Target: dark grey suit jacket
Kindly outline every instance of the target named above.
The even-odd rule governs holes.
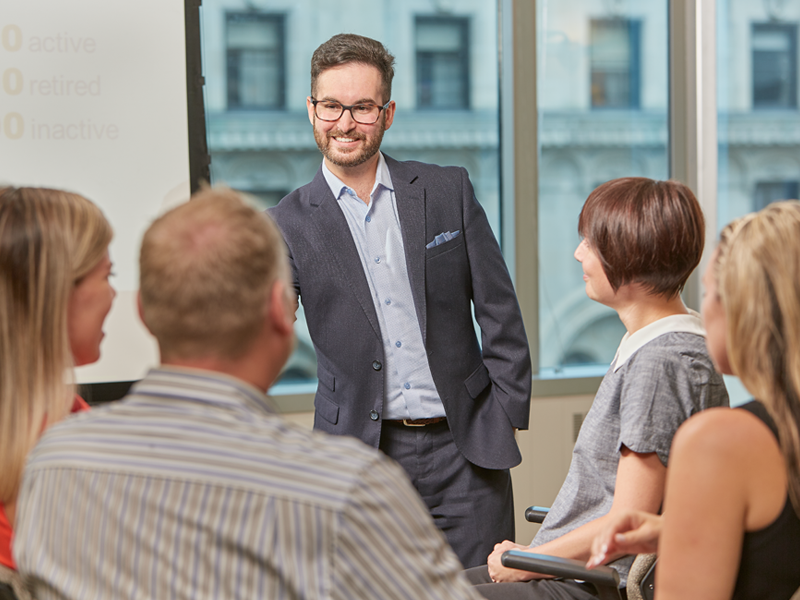
[[[528,428],[531,383],[530,354],[519,307],[505,263],[484,212],[476,200],[466,169],[392,160],[386,157],[394,188],[411,288],[434,382],[445,409],[450,430],[461,453],[473,464],[490,469],[507,469],[522,461],[512,428]],[[312,182],[287,195],[270,213],[282,231],[288,247],[295,288],[303,304],[310,334],[317,353],[319,382],[315,400],[315,428],[334,434],[350,434],[378,448],[384,399],[384,351],[379,324],[368,283],[346,220],[320,169]],[[452,240],[427,250],[426,245],[442,232],[463,232]],[[471,302],[482,333],[482,352],[472,322]]]

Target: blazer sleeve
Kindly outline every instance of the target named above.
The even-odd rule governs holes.
[[[301,294],[297,270],[291,248],[284,232],[280,224],[280,216],[277,211],[277,207],[266,209],[265,214],[274,221],[284,239],[284,245],[287,255],[290,271],[291,281],[298,299]]]
[[[504,409],[512,426],[519,429],[527,429],[529,421],[531,388],[532,380],[530,351],[517,298],[502,253],[483,209],[475,197],[473,188],[466,170],[461,167],[463,219],[465,226],[465,240],[471,275],[475,316],[481,330],[482,357],[492,383],[492,396]]]

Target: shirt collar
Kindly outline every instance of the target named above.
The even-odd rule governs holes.
[[[626,333],[621,342],[612,363],[615,372],[625,364],[632,355],[642,347],[654,339],[667,333],[681,332],[690,333],[705,337],[705,333],[700,316],[697,312],[690,309],[688,314],[671,315],[658,320],[646,326],[632,334]]]
[[[373,187],[372,192],[380,185],[393,192],[393,186],[387,163],[382,152],[378,151],[379,158],[376,173],[375,183]],[[346,189],[351,189],[329,170],[325,161],[323,159],[322,168],[323,175],[334,197],[338,200]]]
[[[150,370],[146,377],[132,387],[130,394],[135,395],[139,394],[147,396],[167,396],[184,400],[236,409],[244,409],[249,412],[278,414],[275,403],[261,391],[245,381],[221,372],[170,365],[162,365]]]

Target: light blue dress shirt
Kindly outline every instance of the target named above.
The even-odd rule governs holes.
[[[445,411],[436,389],[430,369],[415,308],[406,264],[402,235],[391,177],[383,155],[379,152],[379,162],[369,204],[361,200],[354,191],[334,175],[323,162],[323,175],[345,216],[369,285],[383,338],[385,369],[385,402],[382,415],[384,419],[417,419],[445,416]]]

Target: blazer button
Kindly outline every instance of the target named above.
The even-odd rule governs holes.
[[[382,365],[380,361],[375,360],[372,364],[372,368],[376,371],[380,371],[382,369]]]
[[[377,411],[373,410],[371,410],[369,414],[370,418],[372,421],[376,421],[379,419],[379,415]]]

